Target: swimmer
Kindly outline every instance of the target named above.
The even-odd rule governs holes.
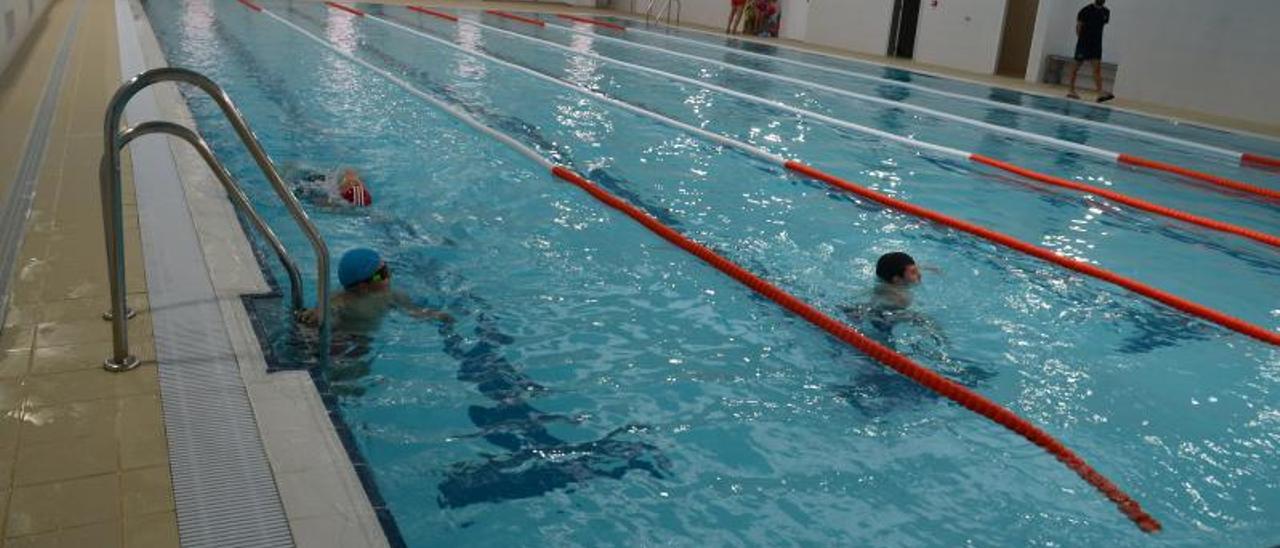
[[[340,173],[330,174],[314,172],[304,172],[298,179],[298,183],[295,187],[295,192],[299,197],[321,206],[349,206],[366,207],[372,205],[373,201],[372,195],[367,186],[352,168],[343,168]]]
[[[856,323],[868,322],[878,339],[892,347],[892,331],[894,326],[900,323],[909,323],[923,328],[935,338],[943,338],[930,318],[909,309],[913,301],[912,288],[921,283],[922,279],[920,268],[911,256],[902,252],[892,252],[879,257],[876,266],[877,281],[868,303],[852,306],[843,306],[839,309]]]
[[[368,334],[376,330],[389,310],[398,309],[414,318],[441,321],[447,323],[454,321],[449,314],[414,304],[407,295],[391,288],[391,270],[376,251],[364,247],[347,251],[342,257],[339,264],[339,280],[344,290],[329,299],[335,334]],[[306,325],[316,325],[320,319],[316,309],[307,309],[298,312],[297,319]]]

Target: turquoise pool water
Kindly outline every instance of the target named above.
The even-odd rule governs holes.
[[[263,6],[314,35],[413,84],[591,178],[672,226],[830,313],[868,298],[872,262],[884,251],[907,250],[929,267],[914,306],[940,329],[897,328],[891,341],[898,350],[1002,403],[1062,439],[1164,521],[1166,532],[1147,539],[1075,475],[1027,442],[919,388],[760,298],[500,144],[294,30],[229,0],[188,0],[145,4],[171,64],[205,72],[227,88],[277,162],[295,172],[353,165],[371,185],[376,204],[368,210],[310,208],[332,250],[376,246],[393,268],[393,283],[417,302],[449,311],[458,321],[448,327],[393,313],[376,330],[354,337],[322,375],[333,410],[347,427],[393,520],[393,536],[409,545],[454,544],[898,545],[1136,543],[1266,545],[1280,535],[1272,517],[1280,510],[1280,351],[1184,315],[1108,285],[882,208],[589,98],[395,29],[313,3],[266,2]],[[370,8],[371,13],[652,110],[805,161],[845,178],[1093,263],[1275,330],[1280,326],[1280,263],[1274,249],[799,119],[793,115],[470,25],[457,26],[399,8]],[[1275,204],[1084,158],[1033,143],[566,32],[464,12],[462,16],[540,39],[707,81],[936,143],[963,148],[1275,234],[1280,232]],[[1277,188],[1277,176],[1120,135],[916,97],[922,105],[1099,146],[1116,147]],[[192,96],[201,130],[305,264],[307,247],[210,103]],[[284,360],[306,359],[307,345],[278,303],[258,308],[271,328],[266,343]],[[1269,153],[1271,142],[1182,127],[1178,136]],[[626,36],[671,49],[790,71],[652,36]],[[797,77],[851,89],[866,83],[798,72]],[[1122,122],[1160,130],[1162,122],[1115,112]],[[972,85],[928,77],[927,84],[977,94]]]

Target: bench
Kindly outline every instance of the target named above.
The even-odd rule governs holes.
[[[1057,55],[1049,55],[1044,66],[1041,82],[1045,83],[1065,85],[1069,83],[1071,66],[1075,62],[1073,58]],[[1087,90],[1094,89],[1092,63],[1086,63],[1080,70],[1077,77],[1077,88]],[[1102,62],[1101,68],[1103,83],[1103,89],[1109,91],[1113,89],[1118,66],[1114,63]]]

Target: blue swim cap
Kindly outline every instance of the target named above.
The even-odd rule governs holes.
[[[357,248],[347,251],[341,258],[338,269],[339,282],[345,288],[369,280],[382,264],[381,256],[375,251],[367,248]]]

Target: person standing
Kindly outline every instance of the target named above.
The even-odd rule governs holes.
[[[731,0],[731,11],[728,24],[726,30],[726,34],[734,34],[738,32],[737,28],[742,22],[744,13],[746,9],[747,0]]]
[[[1101,71],[1103,28],[1109,22],[1110,12],[1104,5],[1106,0],[1096,0],[1091,4],[1087,5],[1078,12],[1077,18],[1076,33],[1078,38],[1074,56],[1075,62],[1073,66],[1070,78],[1070,89],[1067,97],[1074,99],[1079,99],[1076,89],[1077,74],[1081,64],[1087,61],[1092,61],[1095,86],[1098,95],[1097,102],[1101,103],[1113,99],[1114,95],[1103,90]]]

